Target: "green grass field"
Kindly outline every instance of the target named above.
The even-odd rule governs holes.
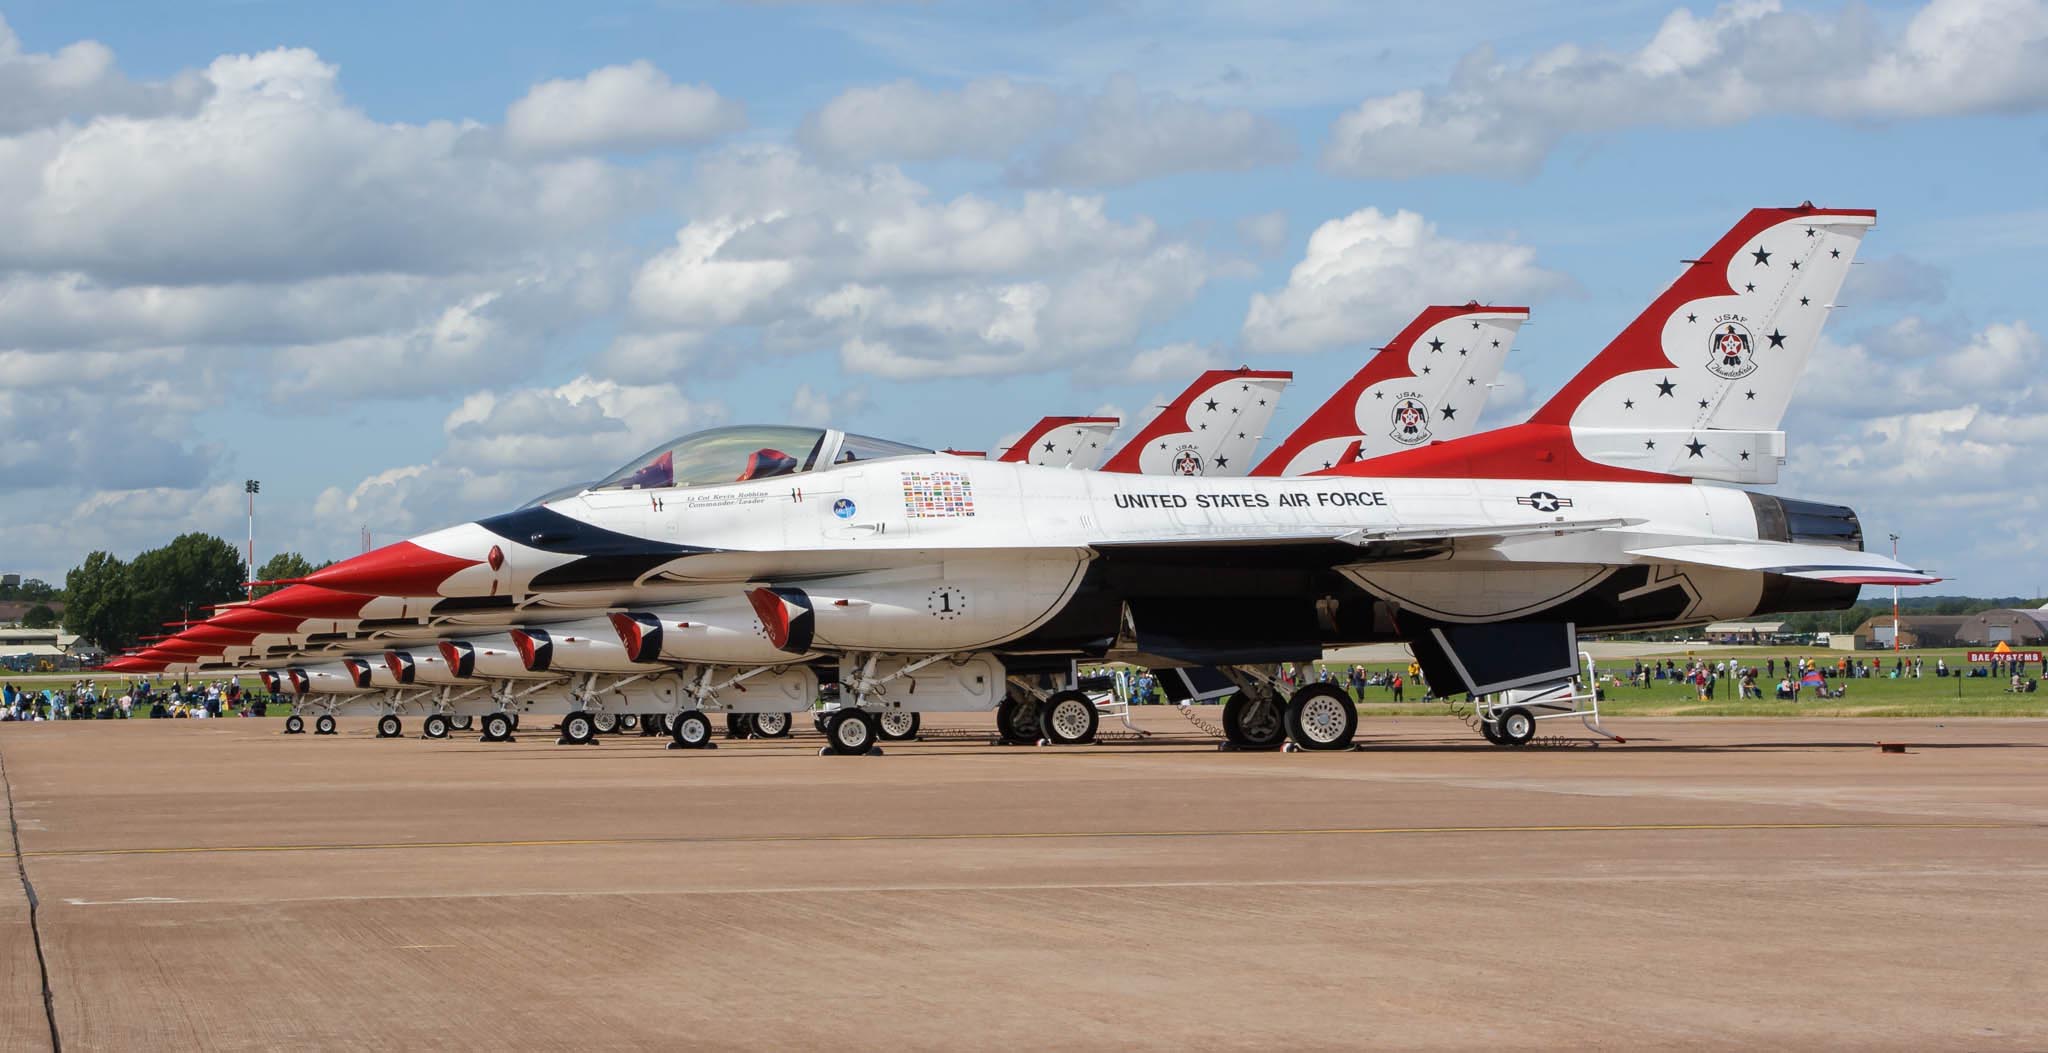
[[[1797,702],[1736,699],[1733,683],[1721,682],[1712,701],[1700,701],[1691,686],[1671,681],[1652,681],[1650,687],[1606,686],[1602,714],[1620,716],[1763,717],[2048,717],[2048,685],[2032,694],[2010,695],[2005,678],[1935,677],[1936,659],[1946,659],[1952,668],[1963,666],[1966,653],[1962,648],[1903,652],[1925,660],[1926,673],[1922,679],[1849,679],[1845,699],[1819,700],[1807,689]],[[1642,657],[1644,662],[1669,658],[1683,665],[1687,657],[1732,658],[1761,667],[1766,658],[1776,658],[1782,671],[1785,661],[1802,657],[1830,663],[1846,655],[1861,659],[1883,657],[1888,671],[1891,652],[1838,652],[1805,648],[1674,647],[1670,651]],[[1441,714],[1448,710],[1442,702],[1419,703],[1412,685],[1403,704],[1392,703],[1389,688],[1366,688],[1361,713],[1366,716],[1407,716]],[[0,680],[22,688],[67,687],[82,678],[75,674],[0,675]],[[1604,682],[1610,673],[1626,676],[1636,659],[1608,659],[1596,663]],[[104,675],[87,677],[118,696],[133,677]],[[1360,663],[1368,670],[1392,671],[1406,667],[1395,663]],[[259,694],[264,690],[256,677],[243,677],[244,690]],[[1328,668],[1341,680],[1351,665],[1331,662]],[[2042,670],[2034,664],[2028,674],[2039,678]],[[270,715],[281,715],[286,707],[275,706]]]

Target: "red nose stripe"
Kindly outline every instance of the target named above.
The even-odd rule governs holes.
[[[258,634],[252,631],[236,629],[212,624],[206,624],[192,627],[181,634],[182,638],[190,641],[240,646],[249,643]]]
[[[307,584],[364,595],[437,596],[440,585],[457,572],[479,564],[484,561],[439,553],[408,542],[400,542],[341,562],[308,575],[302,580]]]
[[[262,611],[295,616],[304,619],[355,619],[370,600],[362,595],[306,585],[297,585],[283,589],[254,601],[255,607]]]
[[[296,632],[304,619],[299,616],[242,606],[216,616],[206,624],[213,626],[235,629],[253,633],[289,633]]]

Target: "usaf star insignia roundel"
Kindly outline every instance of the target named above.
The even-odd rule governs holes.
[[[1747,376],[1757,368],[1754,340],[1750,331],[1740,316],[1726,315],[1717,319],[1711,332],[1707,363],[1708,370],[1721,379],[1734,380]]]

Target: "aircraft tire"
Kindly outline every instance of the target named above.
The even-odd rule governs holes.
[[[793,723],[793,715],[788,713],[759,713],[752,715],[753,732],[756,736],[762,738],[789,738]]]
[[[884,741],[903,741],[915,738],[921,726],[921,715],[915,711],[892,710],[880,714],[877,719],[878,736]]]
[[[304,732],[305,721],[301,715],[291,714],[285,718],[285,734],[300,734]]]
[[[423,733],[426,738],[433,739],[442,739],[447,738],[450,732],[450,722],[446,716],[438,713],[428,715],[423,722]]]
[[[753,715],[745,713],[729,713],[725,717],[725,737],[729,739],[742,740],[751,737],[754,733]]]
[[[1516,747],[1523,746],[1533,739],[1537,722],[1527,709],[1520,707],[1514,707],[1501,714],[1499,724],[1503,744]]]
[[[396,738],[402,736],[402,724],[399,718],[394,715],[387,714],[377,719],[377,738]]]
[[[833,753],[843,755],[863,755],[874,749],[878,734],[875,718],[864,711],[856,709],[844,709],[833,713],[826,720],[826,736],[829,750]]]
[[[592,718],[596,734],[616,734],[620,729],[620,719],[617,714],[605,712],[593,714]]]
[[[637,732],[642,724],[639,716],[634,714],[619,714],[616,719],[615,726],[616,733],[628,734]]]
[[[691,749],[701,749],[709,745],[712,737],[711,721],[700,711],[690,710],[674,715],[670,721],[672,741],[679,747]]]
[[[1227,741],[1242,748],[1257,749],[1279,748],[1284,742],[1287,734],[1285,715],[1280,705],[1255,706],[1253,700],[1243,691],[1231,695],[1225,703],[1223,713],[1223,725]]]
[[[1332,684],[1317,683],[1304,686],[1293,694],[1286,706],[1286,722],[1289,739],[1299,748],[1305,750],[1341,750],[1350,748],[1356,731],[1358,718],[1356,707],[1346,692]]]
[[[450,719],[453,730],[466,732],[472,729],[474,725],[474,718],[470,715],[458,715]]]
[[[1093,742],[1098,728],[1099,717],[1092,700],[1085,694],[1077,690],[1063,690],[1048,696],[1039,706],[1039,729],[1043,740],[1055,745],[1085,745]]]
[[[1483,737],[1490,743],[1497,746],[1505,745],[1506,743],[1499,730],[1499,723],[1495,721],[1487,721],[1482,716],[1479,720],[1479,730]]]
[[[321,714],[314,720],[315,734],[322,735],[332,735],[336,733],[336,719],[330,714]]]
[[[597,730],[596,723],[590,713],[579,710],[564,715],[561,725],[561,739],[563,743],[573,745],[584,745],[594,740]]]
[[[508,713],[495,712],[484,715],[481,721],[481,739],[487,742],[508,742],[516,728],[516,716]]]
[[[1021,699],[1010,697],[1000,703],[997,712],[998,732],[1004,742],[1015,745],[1031,744],[1036,741],[1041,732],[1038,726],[1038,702],[1034,699]]]

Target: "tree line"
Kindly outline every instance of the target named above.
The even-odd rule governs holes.
[[[216,536],[197,532],[182,535],[160,548],[146,550],[127,562],[106,551],[93,551],[65,577],[63,628],[108,651],[134,646],[144,637],[175,632],[175,622],[207,618],[211,606],[239,601],[246,597],[246,567],[236,546]],[[301,577],[318,568],[296,552],[284,552],[271,557],[257,570],[257,581]],[[259,596],[272,590],[257,589]]]

